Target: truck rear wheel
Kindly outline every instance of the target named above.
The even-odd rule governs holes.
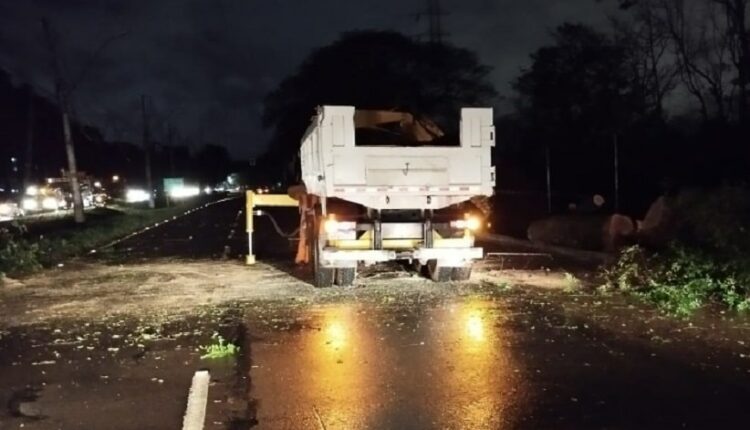
[[[356,268],[337,268],[335,276],[335,284],[339,286],[351,286],[354,282],[356,275]]]
[[[452,272],[452,268],[448,267],[440,266],[436,260],[429,260],[427,263],[427,272],[429,276],[433,281],[438,282],[447,282],[451,280]]]
[[[456,281],[466,281],[470,279],[472,269],[470,265],[467,267],[455,267],[452,269],[451,280]]]
[[[332,268],[323,267],[321,259],[322,247],[319,236],[320,227],[317,219],[311,223],[313,227],[310,231],[310,238],[309,242],[311,249],[311,262],[314,281],[314,286],[318,288],[323,288],[332,287],[334,280],[334,274],[335,270]]]
[[[334,269],[332,268],[323,267],[320,258],[320,250],[317,239],[315,240],[313,246],[313,259],[314,285],[318,288],[323,288],[332,287],[334,280]]]

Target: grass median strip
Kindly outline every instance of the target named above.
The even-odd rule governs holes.
[[[206,201],[196,201],[166,208],[148,209],[119,206],[95,209],[87,213],[87,222],[82,225],[75,224],[70,217],[10,223],[0,227],[0,275],[19,276],[26,275],[77,256],[83,255],[128,235],[158,223],[166,221],[202,206]]]

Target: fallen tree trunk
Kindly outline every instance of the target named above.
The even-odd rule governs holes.
[[[564,215],[554,216],[533,222],[528,228],[527,233],[529,240],[536,243],[568,247],[580,249],[612,251],[625,244],[636,230],[630,217],[618,214],[612,215]]]

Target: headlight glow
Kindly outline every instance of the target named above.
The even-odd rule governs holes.
[[[326,220],[324,224],[324,229],[327,234],[334,236],[340,239],[348,238],[341,235],[341,233],[353,233],[356,229],[356,222],[352,221],[338,221],[332,216]]]
[[[478,230],[481,226],[481,219],[475,216],[470,216],[467,214],[466,218],[462,220],[451,221],[450,226],[456,229],[466,229],[474,231]]]
[[[136,203],[148,201],[150,196],[146,190],[142,189],[128,189],[126,193],[126,201],[129,203]]]
[[[49,197],[43,197],[42,203],[41,205],[43,209],[48,210],[54,210],[58,209],[59,205],[59,204],[58,200],[54,197],[47,196]]]
[[[28,186],[26,190],[26,195],[32,196],[36,196],[39,192],[39,188],[37,186],[31,185],[32,186]]]
[[[25,198],[22,202],[22,209],[30,211],[34,211],[39,209],[39,205],[37,200],[34,198]]]
[[[467,227],[467,221],[465,220],[455,220],[450,223],[451,227],[455,228],[456,229],[466,229]]]
[[[325,221],[324,225],[324,229],[328,234],[332,234],[338,231],[338,221],[335,220],[335,218],[330,218]]]
[[[172,188],[169,192],[170,197],[177,199],[183,198],[187,198],[196,196],[200,194],[200,189],[196,186],[180,186],[178,187]]]

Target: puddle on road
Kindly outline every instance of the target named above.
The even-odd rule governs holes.
[[[373,309],[360,304],[340,304],[317,307],[303,313],[272,316],[265,328],[256,321],[249,323],[258,327],[257,333],[269,333],[264,338],[251,340],[252,357],[250,398],[258,399],[257,418],[261,428],[323,428],[330,429],[411,428],[501,429],[511,422],[523,396],[517,384],[518,364],[513,362],[501,329],[497,328],[504,315],[495,302],[477,298],[415,310],[398,306]]]

